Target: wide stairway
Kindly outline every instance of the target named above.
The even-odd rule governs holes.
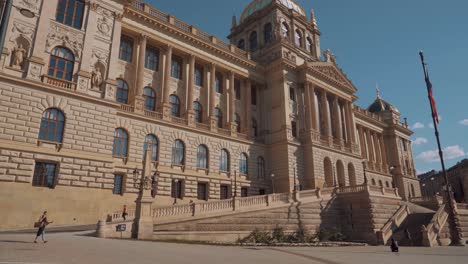
[[[410,213],[394,233],[393,238],[402,246],[423,246],[423,238],[422,231],[423,225],[426,226],[430,223],[435,213],[436,212],[432,210],[412,203],[407,203]]]
[[[464,203],[466,204],[457,204],[459,214],[460,224],[462,229],[463,239],[466,241],[464,242],[468,242],[468,204]]]

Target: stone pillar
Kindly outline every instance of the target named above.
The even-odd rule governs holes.
[[[369,158],[368,156],[369,163],[372,169],[373,167],[374,169],[375,158],[374,147],[371,138],[371,131],[368,131],[364,134],[366,135],[367,147],[369,151]]]
[[[112,33],[111,55],[109,58],[109,63],[107,73],[107,78],[105,86],[105,93],[104,98],[108,100],[115,101],[116,97],[117,84],[116,80],[119,76],[120,72],[118,68],[119,55],[121,36],[121,31],[123,14],[119,14],[115,16],[113,35]]]
[[[315,89],[315,87],[313,87],[313,96],[314,96],[313,100],[314,104],[314,119],[315,127],[319,134],[321,133],[321,128],[322,124],[320,122],[320,116],[321,112],[320,108],[319,99],[317,93],[317,92]]]
[[[169,96],[171,79],[171,74],[172,52],[172,46],[168,45],[166,49],[165,60],[164,74],[163,95],[163,119],[170,119],[171,115],[171,109],[169,100]]]
[[[332,132],[331,115],[330,111],[329,102],[327,98],[327,94],[326,91],[323,91],[322,95],[322,99],[321,97],[323,103],[322,106],[323,107],[325,108],[323,112],[324,113],[325,127],[326,135],[329,139],[329,140],[333,138]]]
[[[359,132],[360,142],[361,151],[361,155],[364,159],[369,160],[366,142],[364,132],[362,127],[360,125],[358,128]]]
[[[314,125],[313,116],[313,109],[311,101],[311,87],[310,83],[306,81],[304,84],[305,100],[305,104],[306,114],[305,118],[306,122],[306,129],[309,134],[311,130],[312,130]]]
[[[342,128],[341,115],[340,107],[338,99],[339,98],[335,96],[333,101],[333,105],[335,120],[334,124],[335,126],[336,138],[341,141],[343,140]]]
[[[217,130],[217,125],[216,118],[214,114],[215,108],[216,88],[216,64],[212,62],[211,66],[210,75],[210,93],[209,91],[210,96],[209,100],[210,114],[211,126],[210,124],[211,130]]]
[[[245,109],[245,121],[246,119],[245,126],[245,132],[249,137],[252,136],[252,103],[251,90],[252,92],[251,81],[247,78],[244,83],[245,83],[245,99],[244,103]]]
[[[380,142],[379,140],[382,156],[382,164],[384,171],[384,172],[388,172],[389,167],[387,157],[384,141],[383,135],[381,134],[380,134],[379,138]]]
[[[143,92],[145,84],[144,83],[145,61],[146,54],[147,36],[143,34],[140,37],[139,51],[138,60],[138,64],[136,70],[136,74],[137,78],[136,82],[135,93],[134,100],[135,98],[135,111],[138,112],[143,113],[144,111],[144,103]]]
[[[339,105],[340,107],[341,123],[342,129],[343,134],[342,135],[344,142],[349,143],[349,133],[348,118],[346,112],[346,110],[345,105],[341,105],[341,104]]]
[[[142,177],[141,176],[139,196],[136,201],[136,216],[135,220],[137,227],[136,238],[140,240],[151,240],[153,237],[154,228],[154,224],[152,212],[152,206],[154,199],[151,195],[152,183],[151,177],[152,175],[151,168],[152,164],[151,155],[152,157],[151,148],[147,148],[147,151],[144,159]]]
[[[188,123],[189,126],[196,126],[195,121],[195,113],[193,109],[193,103],[194,99],[193,98],[193,94],[195,83],[195,56],[191,53],[189,60],[189,75],[187,89],[187,107],[186,111],[187,115]]]
[[[316,113],[316,105],[317,103],[315,99],[315,88],[313,84],[309,83],[309,97],[308,97],[310,101],[310,121],[312,122],[311,127],[311,129],[316,130],[318,130],[318,125],[317,127],[318,122],[317,117],[318,117]]]
[[[356,137],[355,133],[356,127],[353,116],[354,117],[351,103],[350,102],[346,102],[345,107],[345,113],[347,117],[347,121],[348,131],[347,129],[348,135],[348,140],[352,143],[350,144],[355,144],[356,142]]]
[[[230,123],[231,133],[236,134],[237,132],[237,125],[235,122],[236,105],[235,104],[235,92],[234,90],[235,76],[233,72],[230,72],[229,79],[229,105],[228,103],[229,111],[228,111],[231,121]]]
[[[103,94],[101,88],[102,87],[93,87],[91,80],[92,73],[93,69],[96,65],[90,65],[93,54],[94,37],[97,31],[97,27],[88,27],[84,29],[86,32],[84,39],[82,58],[80,62],[79,70],[77,74],[77,92],[83,93],[87,93],[92,96],[100,98]],[[86,15],[83,19],[83,28],[86,24],[91,25],[96,25],[98,20],[96,10],[97,9],[95,5],[86,5],[85,12]],[[109,69],[109,65],[106,65],[105,61],[99,60],[105,67],[106,71]],[[105,80],[105,72],[101,72],[103,80]],[[108,53],[105,55],[109,55]]]

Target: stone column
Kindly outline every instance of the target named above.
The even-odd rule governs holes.
[[[314,105],[314,119],[315,127],[318,133],[320,134],[321,132],[321,128],[322,124],[320,124],[320,116],[321,112],[320,108],[319,99],[317,93],[317,92],[315,89],[315,87],[313,87]]]
[[[367,154],[367,150],[366,141],[364,139],[364,134],[363,130],[361,126],[359,126],[358,129],[359,130],[358,135],[360,139],[361,155],[364,159],[368,160],[369,159]]]
[[[340,140],[340,143],[343,139],[342,129],[341,114],[340,107],[338,97],[335,96],[333,102],[334,109],[335,123],[334,121],[336,135],[335,135],[338,140]]]
[[[111,54],[109,58],[109,63],[107,73],[107,78],[105,86],[105,93],[104,98],[113,101],[117,100],[116,99],[117,82],[116,80],[119,76],[120,72],[118,68],[119,55],[121,36],[121,31],[123,14],[119,14],[115,16],[113,33],[112,35]]]
[[[375,157],[376,163],[376,167],[380,169],[381,169],[382,164],[381,153],[379,150],[380,148],[380,144],[377,138],[376,133],[372,133],[372,135],[371,135],[374,148]]]
[[[310,121],[312,122],[311,127],[311,129],[316,130],[318,130],[317,122],[316,105],[317,103],[315,99],[315,88],[313,84],[309,83],[309,95],[308,99],[310,100]]]
[[[237,133],[237,125],[235,122],[235,115],[236,111],[235,102],[235,93],[234,89],[235,77],[234,73],[231,71],[229,77],[229,102],[228,107],[229,105],[229,110],[228,112],[231,120],[230,125],[232,135]]]
[[[356,127],[353,118],[353,113],[352,106],[350,102],[346,102],[345,107],[345,113],[347,117],[347,119],[346,117],[348,129],[347,128],[348,140],[351,144],[355,144],[356,142],[356,138],[355,131]]]
[[[371,138],[371,131],[367,131],[365,134],[367,143],[367,147],[369,152],[369,156],[368,158],[370,166],[372,169],[374,168],[373,164],[374,165],[375,156],[374,149]]]
[[[311,87],[310,83],[306,81],[304,84],[304,88],[305,98],[304,97],[305,103],[304,101],[306,111],[305,112],[305,122],[307,133],[310,133],[313,127],[313,115],[311,99]]]
[[[341,105],[340,103],[340,109],[341,121],[343,136],[342,134],[343,139],[346,144],[349,144],[349,134],[348,117],[347,117],[345,105]]]
[[[245,121],[246,119],[245,126],[245,132],[249,137],[252,136],[252,130],[251,132],[252,126],[252,105],[251,90],[252,92],[251,82],[248,78],[245,81],[245,94],[246,94],[244,103],[245,109]]]
[[[217,130],[217,125],[216,118],[214,114],[215,107],[216,89],[216,64],[212,62],[211,66],[210,75],[210,99],[209,101],[211,126],[211,130]]]
[[[143,113],[144,111],[144,103],[143,92],[145,84],[144,83],[145,61],[146,54],[147,36],[143,34],[140,37],[138,63],[136,71],[137,81],[136,79],[135,96],[134,95],[135,103],[135,111],[138,112]]]
[[[326,134],[330,142],[331,141],[333,140],[331,116],[329,102],[326,91],[324,91],[322,97],[322,99],[324,103],[325,111],[324,111],[326,126]]]
[[[169,100],[169,96],[171,79],[171,74],[172,52],[172,46],[168,45],[166,49],[165,60],[164,78],[163,91],[163,119],[170,119],[171,115],[171,109]]]
[[[195,113],[193,109],[193,100],[194,102],[193,96],[193,92],[195,84],[195,57],[192,53],[189,58],[189,75],[187,89],[187,107],[186,111],[187,113],[188,125],[191,126],[195,126]]]
[[[383,135],[381,133],[379,136],[381,152],[382,154],[382,165],[384,169],[384,172],[388,172],[389,167],[387,157],[384,141]]]
[[[143,171],[142,176],[140,182],[139,194],[136,203],[136,216],[135,221],[137,225],[136,235],[137,239],[142,240],[148,240],[152,239],[154,230],[154,223],[152,213],[152,206],[154,199],[151,195],[152,184],[151,183],[151,178],[152,174],[151,169],[152,164],[151,157],[151,148],[147,148],[147,150],[143,164]]]
[[[84,28],[87,24],[90,25],[96,25],[98,20],[96,10],[98,6],[92,5],[86,5],[85,12],[86,15],[83,19],[83,30],[87,31],[86,32],[84,39],[82,58],[80,62],[79,70],[77,74],[77,91],[81,93],[86,93],[94,97],[100,98],[102,95],[102,85],[99,87],[93,87],[93,84],[91,82],[92,73],[93,69],[96,65],[91,65],[91,61],[93,54],[94,37],[97,31],[97,27],[90,27]],[[108,70],[109,66],[102,60],[97,60],[104,65],[105,69]],[[105,72],[101,72],[103,80],[105,80]],[[105,54],[109,56],[109,53]]]

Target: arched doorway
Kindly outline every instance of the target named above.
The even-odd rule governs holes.
[[[337,170],[338,182],[339,187],[344,187],[346,186],[346,182],[344,166],[341,160],[338,160],[336,166],[337,166]]]
[[[325,183],[324,187],[332,187],[334,186],[333,173],[332,163],[330,159],[327,156],[324,160],[324,169],[325,179]]]
[[[357,184],[356,176],[355,171],[354,165],[351,163],[349,163],[348,166],[348,175],[351,187],[352,186],[356,186]]]

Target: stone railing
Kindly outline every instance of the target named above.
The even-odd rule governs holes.
[[[445,204],[442,204],[432,218],[430,223],[426,226],[423,227],[422,236],[423,234],[423,240],[422,242],[423,246],[432,247],[436,246],[438,245],[437,238],[442,229],[445,225],[447,221],[448,217],[448,213],[446,212],[446,208]]]
[[[121,106],[121,110],[126,112],[130,112],[130,113],[134,112],[134,106],[130,105],[122,104]]]
[[[123,216],[122,218],[123,211],[115,211],[108,217],[107,221],[110,222],[114,222],[123,221]],[[135,217],[136,213],[136,209],[129,208],[128,207],[127,212],[126,220],[133,220]]]
[[[337,190],[338,193],[351,193],[367,191],[367,185],[360,185],[356,186],[351,186],[339,187]]]
[[[196,122],[196,128],[208,131],[210,130],[210,125],[208,124]]]
[[[60,79],[58,79],[45,75],[43,75],[42,78],[42,82],[43,82],[49,85],[59,88],[61,88],[72,91],[75,91],[76,87],[76,84],[73,82],[68,81]]]
[[[230,136],[231,134],[231,130],[219,128],[217,129],[219,134],[226,135]]]
[[[183,118],[175,117],[176,116],[171,116],[171,118],[172,122],[178,124],[182,125],[186,125],[187,123],[187,119]]]
[[[398,210],[389,220],[382,228],[377,234],[378,234],[380,241],[383,245],[386,245],[389,239],[393,236],[393,232],[398,228],[407,217],[409,215],[410,211],[408,206],[406,205],[402,205]]]
[[[466,210],[468,210],[468,204],[464,203],[458,203],[456,204],[457,208],[457,209]]]
[[[161,120],[162,118],[162,113],[158,112],[151,111],[147,110],[145,110],[144,113],[145,116],[155,119],[157,119]]]
[[[409,201],[412,203],[425,207],[435,210],[439,210],[438,209],[443,202],[443,197],[438,195],[433,195],[435,196],[427,197],[415,197],[409,198]]]

